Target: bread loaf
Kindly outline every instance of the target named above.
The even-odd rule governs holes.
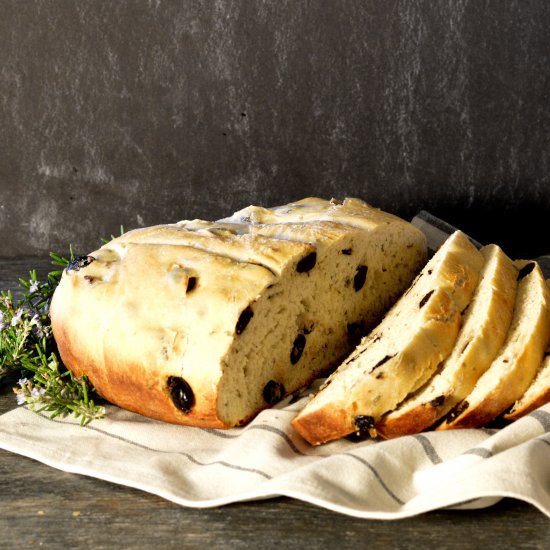
[[[461,323],[461,314],[468,305],[478,281],[480,271],[484,263],[482,256],[463,233],[456,231],[439,249],[424,268],[411,287],[389,312],[379,326],[369,334],[321,388],[319,392],[304,408],[291,424],[310,443],[317,444],[339,438],[356,431],[364,431],[376,435],[375,426],[382,416],[423,385],[436,371],[441,362],[450,354],[456,340]]]
[[[431,426],[452,409],[470,393],[479,377],[488,369],[504,342],[512,317],[516,293],[518,272],[513,263],[497,245],[489,245],[481,249],[485,262],[476,291],[463,319],[463,324],[451,354],[444,362],[433,377],[420,389],[383,417],[376,425],[377,433],[387,438],[417,433]]]
[[[133,231],[74,261],[65,271],[51,305],[52,328],[63,363],[78,376],[86,375],[100,395],[119,406],[160,420],[189,425],[224,428],[242,424],[262,410],[336,366],[406,288],[425,262],[426,244],[424,235],[409,223],[352,198],[343,202],[308,199],[273,209],[249,207],[222,221],[213,223],[197,220]]]

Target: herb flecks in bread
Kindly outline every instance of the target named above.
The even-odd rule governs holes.
[[[352,340],[372,327],[406,288],[425,261],[425,236],[410,224],[352,198],[342,202],[308,199],[277,208],[248,207],[231,217],[214,223],[197,220],[131,231],[91,253],[92,263],[65,272],[52,304],[52,326],[64,363],[79,376],[86,374],[100,394],[113,403],[148,416],[175,423],[213,427],[229,427],[242,424],[267,407],[335,367],[352,350]]]

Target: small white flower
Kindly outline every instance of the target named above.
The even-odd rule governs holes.
[[[17,384],[22,388],[27,384],[28,380],[27,378],[22,378],[18,380]]]
[[[38,291],[39,286],[38,281],[33,281],[29,289],[30,292],[33,293]]]
[[[31,397],[37,398],[38,397],[45,394],[45,388],[40,388],[33,387],[30,393]]]
[[[38,313],[35,313],[32,318],[29,324],[29,326],[33,328],[33,333],[36,337],[40,339],[41,338],[46,334],[44,330],[44,327],[41,322],[40,317]]]
[[[17,325],[21,322],[21,318],[23,313],[23,310],[22,309],[18,309],[13,316],[11,320],[11,326],[13,327]]]
[[[18,405],[22,405],[26,403],[26,399],[25,395],[21,393],[17,393],[16,396],[16,400]]]

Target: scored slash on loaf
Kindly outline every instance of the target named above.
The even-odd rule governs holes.
[[[72,263],[65,271],[52,300],[51,313],[53,332],[64,364],[78,376],[86,375],[100,395],[119,406],[161,420],[188,425],[225,428],[242,424],[265,408],[335,368],[405,290],[426,261],[426,241],[423,233],[407,222],[354,199],[339,201],[308,199],[276,208],[249,207],[220,222],[191,221],[131,231]]]

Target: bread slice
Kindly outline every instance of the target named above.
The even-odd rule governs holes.
[[[516,401],[510,412],[504,415],[505,420],[515,420],[529,413],[547,403],[550,402],[550,350],[547,350],[540,369],[538,371],[534,380],[520,399]]]
[[[437,429],[466,428],[481,427],[498,416],[520,399],[533,380],[541,364],[544,352],[550,340],[550,295],[542,273],[537,263],[533,261],[520,261],[515,264],[520,268],[518,290],[511,325],[503,346],[487,371],[480,377],[471,393],[448,414],[444,421]]]
[[[503,416],[507,420],[515,420],[529,413],[547,403],[550,402],[550,346],[546,351],[541,366],[536,375],[533,381],[521,398],[517,401],[508,413]],[[546,283],[550,288],[550,280],[546,279]]]
[[[102,397],[122,407],[168,422],[213,427],[229,427],[244,423],[260,411],[334,367],[353,349],[355,336],[374,323],[407,286],[425,263],[426,245],[424,234],[407,222],[357,200],[335,201],[311,199],[271,210],[255,207],[222,222],[188,221],[132,231],[71,264],[64,273],[51,305],[52,328],[63,361],[78,377],[85,374]]]
[[[463,233],[458,231],[449,237],[428,263],[405,294],[387,314],[381,324],[367,336],[291,423],[309,443],[318,444],[342,437],[356,431],[371,431],[381,416],[391,410],[409,394],[426,382],[452,350],[460,327],[461,313],[468,305],[478,281],[484,258]]]
[[[514,404],[510,412],[504,415],[505,420],[516,420],[543,406],[550,401],[550,349],[545,354],[542,364],[533,381],[524,394]]]
[[[388,438],[417,433],[429,427],[447,413],[471,392],[477,380],[489,367],[499,351],[505,339],[512,317],[516,293],[518,269],[497,245],[488,245],[480,250],[486,260],[473,299],[465,314],[462,327],[453,350],[440,369],[420,390],[405,400],[393,411],[384,416],[376,425],[377,433],[384,437]]]

